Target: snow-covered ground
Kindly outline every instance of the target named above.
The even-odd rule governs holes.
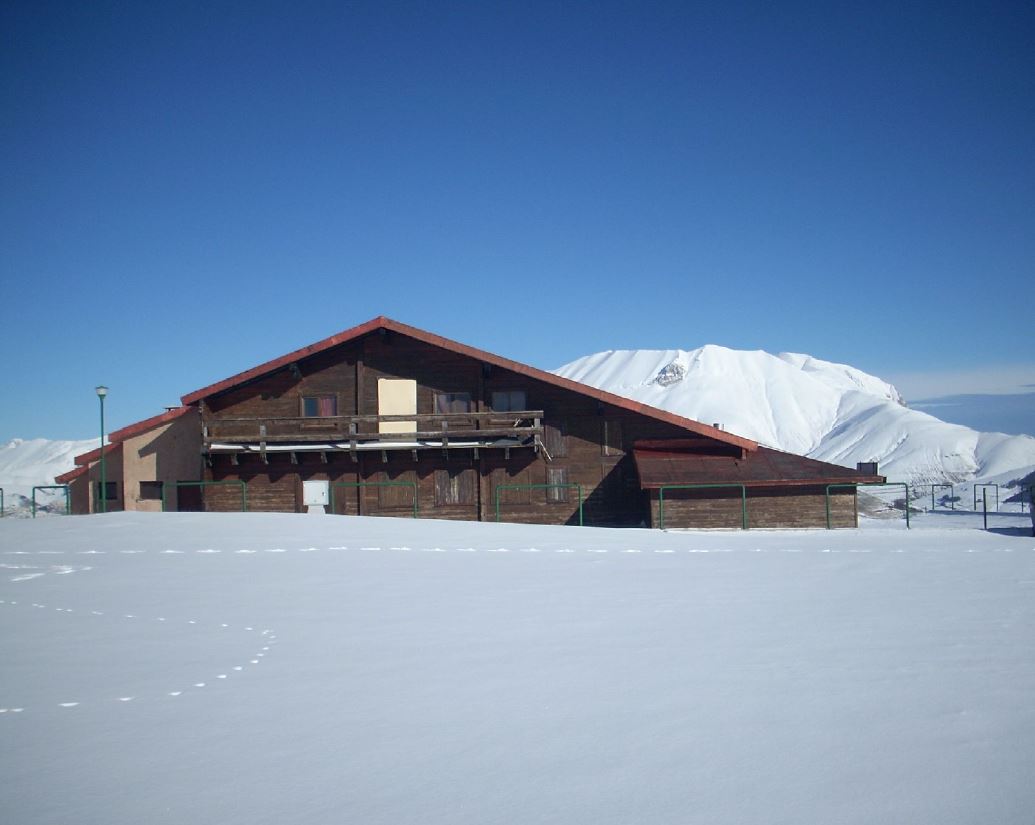
[[[771,447],[854,468],[857,462],[878,461],[880,472],[895,481],[922,484],[937,482],[988,481],[1006,483],[1035,471],[1035,437],[982,433],[907,407],[895,386],[850,366],[792,353],[749,352],[710,345],[691,350],[641,350],[609,351],[583,357],[556,370],[557,374],[709,424],[718,423],[725,429]]]
[[[992,532],[963,528],[975,515],[918,515],[910,532],[896,519],[845,531],[670,532],[267,514],[116,514],[0,521],[0,756],[2,820],[13,825],[156,823],[365,823],[641,823],[1030,825],[1035,807],[1035,547],[1027,514],[997,515]]]

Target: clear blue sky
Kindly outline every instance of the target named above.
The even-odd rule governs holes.
[[[0,437],[88,438],[96,428],[95,383],[109,384],[108,421],[115,428],[160,411],[189,391],[381,314],[544,368],[602,349],[692,347],[711,342],[738,348],[805,352],[883,375],[946,373],[945,394],[971,391],[950,379],[954,370],[1035,369],[1032,340],[1035,275],[1035,17],[1030,3],[919,4],[469,3],[87,3],[5,2],[0,8],[0,319],[5,352]]]

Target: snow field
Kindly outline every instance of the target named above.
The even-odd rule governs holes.
[[[1019,516],[990,533],[925,526],[956,522],[926,515],[912,532],[884,522],[878,531],[658,532],[260,514],[127,514],[0,522],[0,708],[0,766],[5,776],[0,805],[8,822],[382,823],[668,822],[689,823],[1028,823],[1034,808],[1035,688],[1035,544]]]

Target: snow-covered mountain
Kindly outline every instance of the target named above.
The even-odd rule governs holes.
[[[733,432],[772,447],[847,466],[863,461],[877,461],[881,472],[891,480],[921,483],[985,480],[1005,483],[1035,470],[1035,437],[978,432],[963,426],[943,422],[929,414],[908,408],[894,386],[852,367],[793,353],[775,355],[762,351],[739,351],[712,344],[692,350],[608,351],[580,358],[556,370],[557,374]]]
[[[0,487],[4,494],[4,507],[6,514],[25,510],[34,485],[53,485],[55,476],[75,468],[74,457],[97,447],[100,439],[72,440],[24,439],[16,438],[0,446]],[[38,500],[50,502],[53,497],[42,490]]]

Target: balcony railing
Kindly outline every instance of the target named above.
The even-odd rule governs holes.
[[[469,439],[481,441],[504,438],[522,438],[542,435],[543,410],[527,411],[433,414],[336,416],[330,417],[262,417],[209,419],[204,425],[204,438],[207,445],[216,442],[228,444],[272,444],[334,441],[338,442],[447,441],[451,439]],[[381,432],[381,424],[392,424],[391,430],[402,429],[401,422],[411,425],[401,432]]]

